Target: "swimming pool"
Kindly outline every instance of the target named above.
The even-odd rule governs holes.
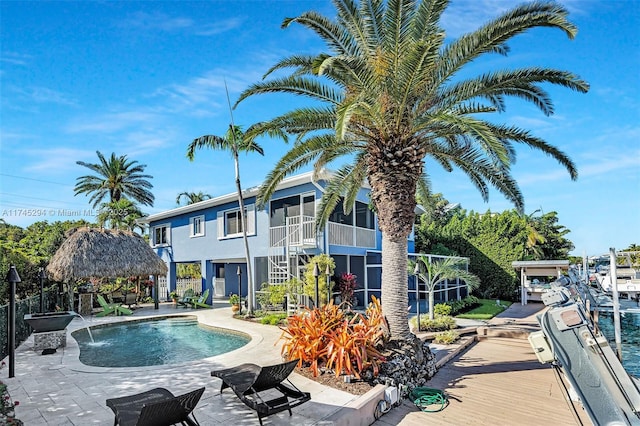
[[[86,365],[100,367],[135,367],[174,364],[197,360],[230,352],[247,344],[251,339],[247,334],[200,325],[195,317],[164,317],[144,320],[102,325],[78,330],[72,333],[72,337],[77,341],[80,349],[80,361]]]

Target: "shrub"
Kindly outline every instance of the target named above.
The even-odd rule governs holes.
[[[357,276],[353,274],[349,273],[343,273],[338,280],[337,288],[340,293],[342,303],[346,303],[347,305],[351,306],[354,294],[354,292],[357,287]]]
[[[332,303],[319,308],[308,310],[288,318],[287,326],[283,328],[282,338],[286,340],[282,348],[282,353],[289,359],[300,359],[301,363],[309,365],[314,375],[318,376],[320,367],[324,365],[327,369],[333,369],[336,375],[347,374],[360,378],[360,374],[371,367],[375,377],[378,373],[379,363],[386,359],[376,348],[383,344],[388,334],[388,328],[383,316],[379,301],[374,296],[371,303],[364,314],[358,313],[348,318],[340,308]]]
[[[446,302],[447,305],[451,307],[451,311],[450,315],[455,316],[462,312],[464,312],[474,308],[475,307],[480,305],[480,301],[477,297],[470,295],[461,300],[454,300]]]
[[[449,331],[440,332],[435,334],[434,338],[434,342],[440,344],[444,344],[446,345],[451,344],[458,340],[460,336],[458,332],[451,330],[447,330]]]
[[[437,316],[444,316],[451,315],[451,310],[452,310],[451,306],[446,304],[447,303],[439,303],[434,306],[434,315]]]
[[[277,313],[279,314],[270,313],[260,318],[259,322],[262,324],[271,325],[277,325],[281,323],[287,318],[287,314],[285,313]]]
[[[19,401],[13,401],[8,391],[7,385],[4,382],[0,381],[0,424],[7,425],[23,425],[24,423],[20,420],[15,418],[15,406],[19,405]],[[6,365],[4,361],[1,362],[0,367],[1,369]]]
[[[420,327],[422,331],[434,332],[450,330],[456,328],[456,323],[453,317],[447,316],[438,316],[431,320],[429,319],[428,315],[420,315]],[[411,324],[413,328],[417,328],[417,320],[414,316],[411,320]]]

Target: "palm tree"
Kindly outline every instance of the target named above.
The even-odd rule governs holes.
[[[202,191],[197,193],[193,192],[183,192],[179,194],[176,198],[176,202],[179,206],[184,197],[187,205],[193,204],[202,201],[207,200],[212,198],[211,195],[203,193]]]
[[[256,152],[264,156],[263,150],[255,141],[255,135],[252,136],[249,132],[250,128],[245,134],[239,126],[230,125],[228,130],[223,137],[212,135],[205,135],[195,139],[190,143],[187,149],[187,158],[192,161],[195,157],[195,150],[204,147],[216,150],[230,151],[234,161],[236,187],[237,191],[245,250],[247,272],[248,294],[248,316],[253,316],[254,303],[253,298],[253,280],[251,266],[251,262],[246,227],[246,221],[244,207],[244,202],[240,180],[239,157],[239,152]]]
[[[140,164],[136,161],[128,160],[126,155],[116,156],[114,152],[107,161],[100,151],[96,151],[100,161],[99,165],[78,161],[76,163],[88,168],[98,175],[88,175],[77,178],[75,189],[75,195],[83,194],[87,195],[93,194],[89,201],[95,209],[108,195],[108,202],[113,202],[128,197],[144,205],[153,206],[154,196],[149,190],[154,186],[147,180],[153,177],[143,173],[147,165]]]
[[[448,279],[462,279],[470,290],[478,288],[480,284],[480,279],[475,275],[462,268],[464,267],[463,259],[450,257],[439,260],[430,260],[428,256],[421,255],[414,261],[409,261],[408,273],[417,276],[418,280],[424,283],[429,296],[428,304],[430,321],[434,319],[434,303],[436,286],[441,282]]]
[[[122,198],[122,199],[108,203],[103,203],[100,208],[97,217],[97,222],[99,226],[103,227],[106,225],[113,229],[122,229],[132,231],[137,226],[136,220],[144,216],[144,215],[137,205],[128,199]]]
[[[328,185],[321,204],[319,223],[323,225],[342,195],[348,208],[365,178],[371,187],[371,197],[382,233],[382,309],[389,323],[392,339],[416,341],[409,328],[407,308],[407,238],[414,224],[417,188],[429,181],[424,158],[430,158],[448,171],[458,168],[465,173],[486,201],[491,185],[512,201],[519,210],[523,210],[523,197],[509,169],[515,158],[514,143],[520,143],[543,152],[564,166],[572,179],[578,178],[574,164],[563,152],[525,130],[486,119],[489,114],[504,112],[506,96],[513,96],[532,103],[546,115],[553,114],[553,104],[541,84],[551,83],[581,92],[588,91],[588,84],[570,72],[534,67],[471,75],[466,65],[487,54],[508,54],[507,40],[534,27],[552,27],[562,30],[571,39],[576,33],[576,27],[567,20],[567,9],[555,3],[539,2],[521,5],[474,31],[448,43],[439,22],[448,4],[448,0],[332,0],[338,13],[334,21],[313,11],[285,20],[282,27],[297,23],[315,32],[327,44],[328,52],[315,55],[299,54],[280,60],[265,75],[266,80],[252,85],[240,95],[238,102],[260,93],[286,93],[304,96],[320,103],[299,107],[261,124],[255,131],[273,132],[277,129],[296,136],[296,143],[277,163],[261,188],[260,202],[264,203],[284,177],[313,162],[316,171],[341,157],[351,162],[340,168]]]
[[[526,241],[524,249],[524,254],[523,258],[526,260],[540,260],[544,257],[543,248],[539,245],[546,242],[545,236],[540,233],[541,229],[540,230],[541,222],[540,217],[535,217],[534,214],[541,212],[540,208],[527,215],[521,213],[517,213],[525,223]]]

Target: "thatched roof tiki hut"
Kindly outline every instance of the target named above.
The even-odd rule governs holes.
[[[134,276],[167,275],[167,266],[157,255],[143,238],[136,234],[128,231],[102,229],[76,228],[68,231],[65,240],[51,259],[46,270],[51,279],[58,281],[66,282],[94,277],[127,277]],[[156,278],[155,298],[156,308],[158,307],[158,291]]]

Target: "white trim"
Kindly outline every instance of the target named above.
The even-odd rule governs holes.
[[[190,235],[191,238],[205,236],[205,215],[197,215],[199,216],[194,216],[189,219]],[[195,233],[196,224],[198,222],[199,232]]]
[[[151,228],[150,236],[152,247],[165,247],[171,245],[171,223],[164,223],[162,224],[158,224],[152,227]],[[165,242],[161,243],[156,243],[156,229],[166,227],[165,236]]]
[[[229,234],[226,233],[227,229],[226,224],[227,220],[227,216],[229,213],[240,212],[239,207],[225,210],[218,211],[217,216],[218,225],[217,223],[218,234],[217,236],[218,240],[237,238],[242,237],[243,235],[242,231],[237,233]],[[247,225],[247,236],[256,236],[256,219],[255,217],[256,213],[255,204],[249,204],[244,206],[246,211],[245,214]]]

